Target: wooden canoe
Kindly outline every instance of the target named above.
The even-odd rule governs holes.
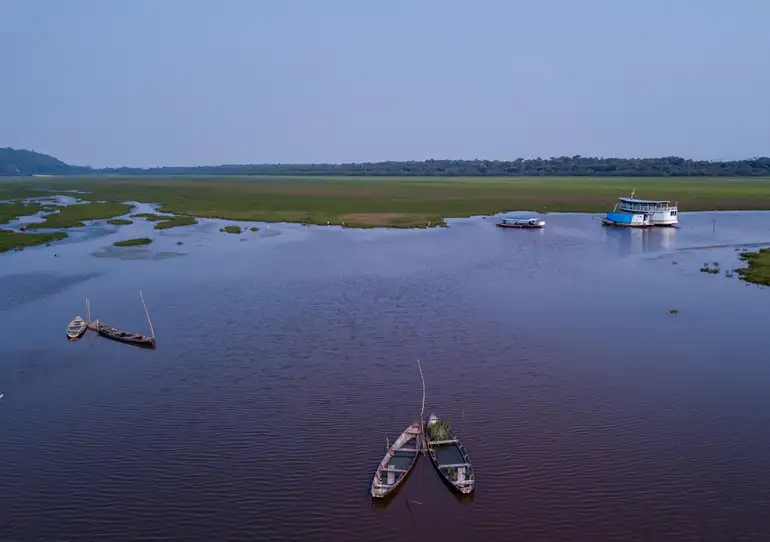
[[[155,338],[136,333],[124,331],[98,322],[94,324],[95,329],[99,335],[112,340],[145,348],[156,348]]]
[[[431,460],[445,481],[454,489],[462,494],[469,494],[474,490],[475,478],[471,462],[465,447],[452,430],[448,427],[440,437],[441,441],[431,437],[431,427],[439,423],[440,419],[432,413],[428,420],[426,430],[426,443]]]
[[[86,330],[86,322],[80,316],[76,316],[67,326],[66,335],[69,340],[76,340],[82,337]]]
[[[390,447],[381,462],[375,474],[371,488],[371,495],[375,498],[384,498],[393,492],[403,481],[407,476],[416,462],[420,449],[419,445],[420,435],[420,422],[415,422],[408,427]]]

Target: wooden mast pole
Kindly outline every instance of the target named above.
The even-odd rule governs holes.
[[[424,453],[426,449],[425,437],[424,432],[424,424],[425,426],[424,417],[425,395],[425,383],[423,373],[421,367],[420,361],[417,360],[418,367],[420,374],[422,385],[422,400],[421,411],[419,420],[420,424],[421,442],[420,444],[421,450]]]
[[[140,295],[145,312],[148,319],[148,321],[152,335],[153,340],[155,337],[154,329],[152,325],[149,313],[147,309],[146,304],[143,297],[142,291],[140,289]]]

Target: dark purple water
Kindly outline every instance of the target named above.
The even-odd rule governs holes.
[[[122,229],[94,227],[67,243],[0,255],[0,458],[0,540],[159,539],[537,541],[770,540],[770,359],[769,355],[770,291],[698,270],[706,262],[718,261],[725,270],[739,265],[733,244],[770,241],[770,213],[683,214],[680,230],[632,231],[605,229],[587,215],[548,215],[544,231],[501,230],[483,218],[457,221],[448,229],[425,231],[359,231],[279,225],[240,235],[220,234],[218,222],[160,233],[142,222]],[[367,490],[386,446],[418,416],[422,394],[416,360],[420,358],[427,382],[427,411],[448,418],[469,449],[477,477],[475,497],[461,501],[450,492],[424,457],[388,506],[373,506]],[[138,290],[144,291],[158,337],[157,351],[139,350],[88,335],[77,344],[65,341],[64,329],[90,296],[93,315],[112,325],[147,332]],[[118,258],[109,250],[90,255],[117,240],[146,233],[159,236],[149,250],[126,249],[134,258]]]

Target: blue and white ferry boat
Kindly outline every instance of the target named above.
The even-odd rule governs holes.
[[[671,201],[663,200],[649,200],[635,199],[635,189],[629,197],[621,197],[612,212],[608,212],[602,220],[603,224],[610,226],[629,227],[676,226],[678,222],[678,209],[677,204],[671,205]]]

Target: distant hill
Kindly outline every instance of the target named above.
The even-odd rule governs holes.
[[[555,176],[628,177],[770,177],[770,158],[764,157],[733,161],[698,161],[675,157],[649,158],[640,159],[632,158],[557,157],[546,159],[517,159],[513,161],[473,160],[443,160],[334,164],[271,164],[144,168],[94,168],[69,165],[51,156],[31,151],[6,148],[0,150],[0,176],[56,175],[87,175],[100,174],[123,175],[279,175],[306,176],[438,176],[443,177],[466,176]]]
[[[0,176],[26,176],[43,174],[60,175],[68,175],[90,173],[92,168],[73,166],[69,165],[51,156],[31,151],[19,149],[15,149],[10,148],[0,148]]]

